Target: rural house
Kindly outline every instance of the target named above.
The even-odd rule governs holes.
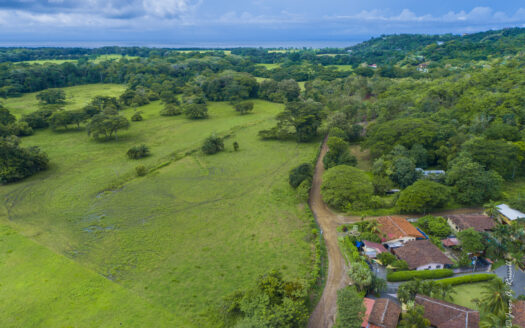
[[[392,216],[385,216],[377,219],[378,224],[378,228],[382,235],[383,236],[382,243],[388,247],[386,248],[395,248],[403,246],[406,242],[411,241],[418,239],[424,239],[423,234],[419,231],[411,224],[405,219],[400,217]]]
[[[488,216],[481,214],[471,214],[467,215],[451,215],[446,217],[449,225],[455,232],[458,232],[466,229],[471,228],[479,232],[483,232],[491,230],[494,228],[495,224],[494,220]]]
[[[525,214],[517,210],[511,208],[507,205],[505,204],[501,204],[497,206],[499,214],[499,217],[501,221],[506,223],[509,224],[513,221],[520,219],[525,219]]]
[[[416,240],[408,242],[403,246],[393,250],[394,254],[400,259],[406,261],[411,270],[426,270],[441,269],[453,265],[453,262],[436,246],[429,240]]]
[[[370,242],[372,241],[363,240],[363,251],[366,256],[370,258],[376,258],[378,254],[385,252],[387,252],[387,249],[382,245],[378,243]]]
[[[369,328],[396,328],[398,323],[399,318],[401,311],[401,307],[396,302],[389,299],[383,298],[379,298],[381,299],[376,299],[371,312],[368,318]]]
[[[420,305],[424,307],[424,317],[430,320],[431,326],[438,328],[479,328],[480,316],[479,312],[468,308],[418,294],[415,298],[415,304]]]

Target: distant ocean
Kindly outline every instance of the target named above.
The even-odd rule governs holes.
[[[277,48],[311,48],[315,49],[331,47],[336,48],[342,48],[350,46],[360,42],[359,40],[353,40],[351,41],[261,41],[255,41],[209,42],[177,42],[171,43],[169,42],[113,41],[44,41],[26,42],[0,41],[0,47],[68,47],[97,48],[107,46],[112,46],[131,47],[136,46],[140,47],[163,48],[212,48],[216,49],[225,48],[248,47]]]

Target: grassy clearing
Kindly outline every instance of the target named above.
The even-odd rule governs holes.
[[[455,286],[454,289],[457,293],[452,295],[454,299],[452,303],[453,303],[473,309],[478,309],[473,301],[475,299],[481,299],[481,294],[489,283],[487,282],[483,282],[481,283],[466,284]]]
[[[99,95],[104,96],[114,96],[118,97],[126,88],[126,86],[118,84],[87,84],[89,85],[84,85],[62,88],[66,94],[66,103],[64,108],[68,110],[78,109],[88,104],[94,97]],[[10,110],[12,114],[19,118],[24,114],[30,113],[38,109],[39,102],[35,97],[38,92],[33,93],[27,93],[20,97],[13,98],[9,98],[2,103]]]
[[[312,245],[305,237],[311,232],[311,220],[303,206],[299,206],[294,191],[286,182],[290,168],[314,158],[318,145],[289,142],[262,142],[257,136],[258,130],[275,125],[274,116],[282,110],[284,105],[255,100],[254,114],[238,115],[228,103],[211,103],[209,107],[210,119],[192,122],[183,117],[162,117],[158,114],[162,106],[158,101],[138,109],[143,111],[144,122],[133,122],[130,130],[120,134],[118,142],[98,142],[88,139],[84,130],[58,131],[43,130],[23,139],[23,146],[39,145],[51,158],[51,169],[22,182],[2,187],[0,191],[0,222],[7,224],[22,234],[123,286],[131,293],[166,311],[171,315],[191,322],[190,327],[216,327],[211,315],[220,298],[253,282],[256,276],[273,268],[281,268],[287,276],[308,278],[311,267]],[[226,141],[226,151],[212,156],[204,156],[198,150],[203,140],[213,132],[223,135],[231,135]],[[152,156],[139,161],[128,160],[125,154],[130,147],[143,142],[151,148]],[[141,163],[153,172],[142,178],[135,178],[134,169]],[[25,288],[22,292],[39,300],[39,293]],[[232,141],[239,141],[240,151],[232,151]],[[80,321],[78,326],[104,327]],[[128,108],[122,114],[130,117],[134,110]],[[39,311],[47,306],[46,300],[41,300]],[[19,299],[15,306],[24,308],[24,301]],[[77,94],[75,100],[89,97]],[[0,265],[0,271],[10,270]],[[153,320],[149,326],[157,326]]]
[[[262,64],[257,64],[257,66],[262,66],[269,70],[277,68],[280,68],[281,64],[279,63],[270,63],[264,64],[266,63],[260,63]]]
[[[46,64],[58,64],[56,65],[62,64],[68,62],[75,62],[78,60],[74,59],[68,59],[64,60],[54,59],[45,59],[43,60],[36,60],[24,61],[21,63],[26,63],[32,65],[37,64],[41,65]],[[98,63],[105,61],[112,60],[118,60],[122,58],[133,59],[140,58],[136,56],[123,56],[119,54],[107,54],[105,55],[100,55],[96,57],[96,58],[92,60],[93,62]]]
[[[152,304],[115,283],[61,255],[57,254],[27,238],[22,236],[7,226],[0,224],[0,275],[2,284],[0,288],[0,327],[15,327],[145,327],[153,321],[156,327],[186,326],[188,322],[178,319],[161,307]]]
[[[518,178],[513,181],[506,181],[503,187],[503,190],[505,198],[509,199],[514,198],[519,196],[524,197],[525,197],[525,177],[520,177],[522,178]]]
[[[121,58],[132,59],[136,59],[140,57],[136,56],[125,56],[118,54],[107,54],[105,55],[101,55],[97,56],[93,61],[92,59],[93,62],[98,63],[105,61],[114,60],[120,60]]]
[[[353,71],[352,65],[329,65],[325,67],[333,67],[337,69],[339,71]]]
[[[351,145],[350,146],[350,151],[357,159],[357,167],[362,170],[366,171],[370,171],[372,168],[372,160],[369,149],[362,149],[360,145],[358,144],[353,144]]]

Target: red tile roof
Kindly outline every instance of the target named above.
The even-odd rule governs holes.
[[[441,240],[442,244],[446,247],[450,247],[459,245],[459,240],[456,238],[449,238]]]
[[[363,302],[366,309],[365,314],[363,320],[362,327],[368,327],[368,322],[370,314],[372,311],[375,301],[375,300],[368,298],[364,298]]]
[[[398,323],[400,312],[401,314],[401,307],[395,302],[389,299],[382,298],[376,300],[373,308],[371,313],[369,317],[370,328],[374,327],[383,328],[396,328]]]
[[[417,240],[408,242],[403,246],[392,251],[402,260],[406,261],[410,269],[416,269],[419,267],[432,263],[453,265],[453,262],[437,247],[428,240]]]
[[[385,237],[387,241],[398,239],[403,237],[407,237],[424,238],[424,236],[411,224],[405,219],[400,217],[392,216],[385,216],[377,219],[378,224],[378,228]]]
[[[415,303],[424,307],[424,317],[430,320],[431,325],[440,328],[479,328],[480,317],[479,312],[471,309],[426,296],[417,294],[415,299]]]
[[[520,327],[525,327],[525,301],[523,301],[519,300],[514,303],[512,309],[512,313],[514,317],[512,321],[512,323]]]
[[[462,214],[458,215],[451,215],[446,217],[451,220],[453,224],[457,226],[460,230],[464,230],[469,228],[473,228],[475,230],[479,232],[490,230],[494,228],[495,224],[494,220],[488,216],[481,214],[475,214],[467,215]]]

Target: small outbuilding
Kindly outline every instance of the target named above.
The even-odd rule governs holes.
[[[382,245],[381,244],[365,240],[363,240],[363,251],[366,256],[370,258],[376,258],[378,254],[389,251]]]
[[[525,219],[525,214],[519,211],[512,208],[505,204],[501,204],[497,206],[499,214],[499,218],[504,222],[508,224],[519,219]]]

